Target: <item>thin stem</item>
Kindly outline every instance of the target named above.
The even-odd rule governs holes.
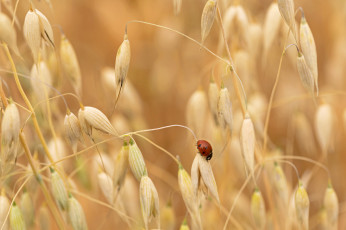
[[[139,23],[154,26],[160,28],[165,29],[178,34],[186,38],[202,47],[202,48],[208,52],[212,55],[219,59],[221,61],[227,64],[229,64],[227,61],[216,54],[206,47],[201,43],[194,39],[188,36],[183,33],[165,26],[160,25],[143,21],[137,20],[131,20],[126,23],[125,30],[125,34],[127,34],[127,28],[130,23]]]
[[[296,174],[298,181],[300,181],[300,179],[299,175],[298,170],[295,165],[291,162],[286,160],[277,160],[278,162],[285,163],[291,166],[294,170]]]
[[[12,26],[14,25],[15,17],[16,17],[16,13],[19,3],[20,0],[17,0],[15,6],[13,13]]]
[[[61,218],[58,211],[55,206],[53,201],[47,188],[40,177],[35,166],[28,146],[24,136],[22,132],[21,132],[19,136],[20,137],[20,141],[24,150],[24,152],[32,170],[40,186],[48,206],[50,208],[51,212],[54,217],[59,228],[60,229],[65,229],[63,220]]]
[[[173,154],[168,151],[155,143],[149,139],[139,134],[134,134],[142,138],[157,148],[164,152],[174,160],[178,165],[179,167],[180,163],[177,158],[173,156]]]
[[[247,99],[246,95],[242,82],[237,73],[234,66],[233,60],[231,56],[230,50],[225,34],[224,25],[223,27],[223,22],[219,6],[217,6],[217,8],[220,24],[221,29],[223,38],[227,52],[230,62],[230,66],[231,72],[233,72],[232,76],[232,80],[236,93],[238,99],[241,106],[241,111],[242,109],[243,116],[245,116],[247,108]],[[245,103],[245,107],[243,104],[241,94],[239,89],[237,79],[241,85],[243,92]]]
[[[196,136],[193,131],[189,127],[182,125],[176,124],[172,124],[174,125],[170,125],[157,128],[141,130],[132,132],[126,133],[120,136],[120,137],[124,137],[130,135],[135,134],[148,132],[160,130],[172,127],[181,127],[187,129],[193,136],[195,140],[196,143],[198,140]]]
[[[277,86],[279,81],[281,70],[283,59],[285,52],[285,45],[286,45],[290,30],[289,30],[284,43],[284,48],[282,53],[280,59],[278,70],[274,85],[271,93],[269,102],[267,112],[264,129],[263,140],[263,154],[266,154],[267,136],[268,128],[271,112],[273,101],[274,96],[276,92]]]

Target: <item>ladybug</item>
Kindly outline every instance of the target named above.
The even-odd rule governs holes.
[[[202,156],[205,156],[207,161],[209,161],[212,157],[213,156],[212,147],[208,141],[204,140],[198,140],[197,143],[197,148],[199,152]]]

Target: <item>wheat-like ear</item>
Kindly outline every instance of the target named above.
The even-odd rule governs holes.
[[[67,77],[74,89],[76,93],[80,98],[82,94],[82,80],[81,73],[76,53],[72,45],[65,35],[61,35],[60,48],[60,52],[61,62],[62,68],[66,77]]]
[[[31,228],[34,223],[35,213],[34,204],[32,198],[28,192],[26,191],[24,191],[21,197],[20,204],[21,209],[23,216],[24,222],[25,220],[25,225],[29,228],[30,226]]]
[[[303,14],[301,19],[300,28],[300,42],[301,48],[305,58],[306,63],[310,70],[313,76],[314,82],[315,87],[318,95],[319,88],[318,85],[318,73],[317,56],[317,52],[314,38],[310,28],[305,18],[304,14]]]
[[[297,61],[297,67],[299,75],[303,85],[308,92],[314,97],[316,95],[314,94],[315,84],[314,77],[309,67],[306,62],[306,60],[304,56],[301,52],[298,52]]]
[[[337,195],[331,184],[329,184],[325,192],[323,204],[326,211],[327,216],[328,228],[333,229],[338,229],[338,222],[339,208],[339,204]]]
[[[14,201],[11,208],[9,219],[10,217],[10,226],[12,230],[26,230],[26,227],[25,222],[23,218],[23,215],[20,209]]]
[[[202,41],[201,43],[203,44],[211,29],[215,18],[217,6],[217,0],[208,0],[205,5],[202,13],[201,20],[201,33]]]
[[[135,142],[131,139],[130,140],[129,153],[129,157],[128,157],[131,170],[134,176],[137,180],[139,182],[141,181],[141,177],[144,176],[147,171],[143,156],[139,148]]]
[[[265,203],[261,192],[257,189],[256,188],[252,195],[251,200],[251,209],[252,215],[254,219],[255,224],[258,229],[264,229],[266,224],[266,216]]]
[[[82,206],[78,201],[79,200],[75,199],[71,194],[68,200],[68,208],[69,206],[68,213],[69,219],[74,230],[86,230],[88,229],[86,220],[84,212]]]
[[[39,17],[34,11],[30,9],[27,13],[25,17],[23,28],[24,36],[29,47],[32,53],[34,60],[35,63],[39,62],[38,61],[38,55],[40,50],[41,42],[41,36],[40,21]]]
[[[70,112],[71,113],[66,114],[64,121],[64,125],[65,133],[66,136],[68,141],[72,147],[74,154],[77,150],[77,145],[78,141],[83,142],[83,135],[81,127],[78,119],[74,114]]]
[[[233,131],[233,121],[232,108],[232,104],[230,99],[230,95],[228,89],[225,87],[224,87],[220,89],[218,105],[218,117],[220,126],[224,129],[225,129],[228,127],[231,132]]]
[[[107,174],[106,173],[101,171],[102,172],[99,172],[97,176],[98,180],[99,187],[100,187],[103,194],[109,204],[112,205],[114,204],[114,187],[112,178]]]
[[[243,160],[244,160],[247,172],[249,174],[254,178],[254,174],[255,154],[255,136],[254,127],[251,118],[247,114],[243,121],[240,133],[240,141],[242,152]]]
[[[296,40],[298,35],[297,30],[295,19],[294,1],[292,0],[278,0],[278,7],[280,11],[281,15],[292,32],[293,35]]]
[[[334,116],[333,111],[331,105],[327,104],[321,104],[318,108],[315,115],[315,127],[317,139],[322,150],[322,154],[327,154],[330,147],[331,146],[334,132]]]
[[[55,199],[58,205],[61,210],[67,210],[68,208],[68,194],[64,183],[62,177],[58,174],[59,173],[52,168],[50,169],[51,173],[51,188],[53,196]]]
[[[299,224],[300,224],[301,229],[306,230],[310,229],[309,228],[309,211],[310,203],[308,195],[304,187],[300,181],[299,184],[299,185],[295,194],[295,204],[296,212]]]

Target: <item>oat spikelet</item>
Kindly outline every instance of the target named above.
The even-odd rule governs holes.
[[[141,181],[141,177],[144,176],[147,171],[143,156],[140,150],[137,145],[133,140],[134,139],[130,139],[129,154],[129,163],[131,170],[133,174],[139,183]]]
[[[93,107],[86,106],[86,107],[80,109],[78,114],[78,118],[81,126],[83,130],[88,136],[92,136],[92,130],[95,129],[106,134],[112,135],[116,135],[116,131],[115,130],[106,116],[99,110]]]
[[[69,208],[68,213],[69,219],[74,230],[86,230],[88,229],[84,212],[82,207],[78,201],[79,200],[75,199],[71,194],[68,200],[68,206]]]
[[[1,163],[0,167],[1,167],[0,175],[5,175],[12,170],[13,166],[14,166],[17,155],[17,151],[19,142],[20,122],[20,116],[17,108],[15,104],[10,102],[10,103],[5,110],[2,121],[1,126],[1,152],[0,157]]]
[[[224,128],[228,127],[232,133],[233,128],[233,124],[232,105],[230,98],[229,92],[227,88],[226,87],[222,87],[220,91],[218,105],[218,115],[220,126]]]
[[[198,204],[197,199],[194,192],[191,179],[189,175],[180,163],[178,173],[178,182],[181,193],[186,207],[197,230],[198,229],[202,229],[202,225],[200,215],[198,208]]]
[[[195,195],[197,198],[198,187],[199,189],[200,184],[200,180],[203,180],[204,183],[212,195],[216,200],[219,204],[220,202],[217,187],[213,172],[210,164],[204,157],[199,154],[196,154],[195,158],[192,165],[191,174],[191,180]]]
[[[65,35],[61,36],[60,46],[60,50],[61,64],[65,75],[71,83],[75,91],[80,98],[81,96],[82,80],[81,73],[76,53],[72,45]]]
[[[278,5],[281,15],[291,30],[295,39],[297,39],[297,29],[295,19],[294,1],[292,0],[278,0]]]
[[[269,7],[268,9],[265,17],[265,21],[263,27],[263,46],[264,50],[263,51],[263,61],[265,61],[267,57],[268,53],[279,33],[282,20],[280,14],[277,3],[273,2]]]
[[[317,54],[316,47],[313,35],[309,26],[305,18],[304,14],[303,14],[301,19],[300,28],[300,43],[302,51],[303,55],[304,53],[306,63],[311,71],[312,74],[314,79],[314,83],[316,88],[317,94],[318,96],[318,73],[317,58]]]
[[[11,21],[5,13],[0,12],[0,41],[2,41],[6,43],[13,51],[17,56],[21,56],[20,55],[17,45],[17,39],[16,32],[14,28],[11,23]]]
[[[327,154],[328,151],[333,137],[334,129],[334,118],[332,109],[330,105],[328,104],[323,104],[318,107],[315,117],[315,127],[317,138],[323,154]]]
[[[20,209],[16,204],[14,201],[11,208],[9,219],[10,217],[10,226],[12,230],[26,230],[26,226],[24,221],[23,216]]]
[[[298,51],[297,62],[297,67],[300,78],[305,89],[314,97],[314,91],[315,87],[314,78],[312,73],[307,64],[304,56],[303,53],[299,52]]]
[[[288,186],[286,177],[283,171],[281,166],[277,163],[275,161],[274,166],[274,168],[272,173],[272,182],[277,193],[283,202],[284,206],[284,207],[288,207],[289,197],[289,188]]]
[[[325,210],[326,210],[329,229],[338,229],[338,221],[339,209],[338,198],[331,184],[329,184],[325,192],[324,198],[324,202],[323,202]]]
[[[113,205],[114,201],[113,196],[114,198],[114,188],[112,179],[109,175],[104,172],[99,172],[98,175],[98,183],[101,190],[107,201],[110,205]]]
[[[208,101],[206,93],[201,89],[198,89],[191,95],[188,101],[186,109],[186,117],[187,125],[192,128],[192,129],[196,134],[197,136],[202,134],[204,130],[208,106]]]
[[[64,122],[65,133],[68,141],[71,144],[74,154],[77,150],[77,145],[78,141],[83,142],[83,136],[81,126],[80,126],[78,118],[71,112],[68,112],[65,117]]]
[[[20,205],[23,216],[24,221],[26,225],[26,226],[31,227],[34,223],[35,212],[34,205],[33,201],[30,195],[27,191],[24,191],[21,198]]]
[[[217,0],[208,0],[204,7],[201,18],[201,33],[202,41],[201,43],[203,44],[211,29],[215,18],[217,7]]]
[[[64,183],[60,175],[52,168],[50,168],[51,174],[51,188],[53,196],[55,199],[60,209],[65,210],[67,210],[68,204],[68,194]]]
[[[51,26],[48,20],[45,15],[41,12],[39,10],[35,9],[35,13],[38,15],[39,19],[40,30],[41,32],[41,36],[45,42],[46,42],[50,45],[54,47],[54,40],[53,31]]]
[[[4,226],[3,228],[4,230],[8,230],[9,228],[9,221],[7,218],[5,225],[4,222],[7,216],[7,214],[10,209],[10,202],[8,198],[7,198],[5,194],[5,190],[3,190],[1,191],[0,200],[0,226]]]
[[[240,140],[243,159],[245,163],[245,166],[247,174],[251,174],[254,179],[254,167],[255,161],[254,157],[255,151],[255,136],[254,127],[251,119],[248,114],[246,114],[242,124],[240,135]]]
[[[48,97],[49,96],[51,92],[51,88],[46,85],[52,85],[52,80],[53,78],[49,69],[45,61],[41,61],[38,63],[33,65],[31,71],[30,75],[31,77],[31,86],[33,90],[34,94],[37,99],[37,100],[42,101],[46,99],[46,93]]]
[[[119,190],[122,186],[123,185],[126,174],[129,164],[129,147],[127,143],[128,142],[124,142],[119,154],[116,156],[114,166],[113,180],[114,186],[118,187]]]
[[[117,102],[119,98],[122,89],[125,83],[130,63],[131,55],[130,43],[128,39],[127,34],[125,34],[124,39],[117,52],[115,63],[115,73],[116,93],[116,101],[115,106]]]
[[[29,47],[33,55],[34,61],[36,64],[38,60],[38,55],[40,50],[41,42],[41,37],[40,20],[38,15],[31,9],[26,13],[25,19],[23,27],[24,36]]]
[[[146,230],[147,229],[148,230],[148,225],[151,220],[152,217],[157,218],[158,225],[158,229],[160,229],[160,216],[159,203],[159,199],[157,191],[151,179],[146,175],[145,175],[141,177],[140,186],[140,198],[141,210]]]
[[[308,230],[309,228],[309,207],[310,203],[308,195],[304,187],[300,181],[299,184],[299,185],[295,194],[295,204],[297,217],[302,230]]]
[[[251,199],[251,209],[252,215],[254,219],[256,227],[260,230],[265,228],[266,220],[266,216],[265,203],[261,193],[258,189],[255,189]]]

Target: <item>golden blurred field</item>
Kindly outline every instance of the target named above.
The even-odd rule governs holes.
[[[112,112],[117,93],[114,83],[114,67],[118,48],[123,42],[126,24],[133,19],[158,24],[178,31],[201,42],[201,17],[206,1],[182,1],[181,13],[174,15],[173,0],[69,0],[36,0],[31,3],[48,18],[54,32],[54,48],[42,43],[40,54],[52,75],[51,86],[46,87],[48,94],[42,96],[42,82],[19,77],[24,90],[35,109],[39,126],[55,160],[72,155],[73,151],[65,135],[64,118],[68,112],[62,100],[56,98],[37,105],[41,100],[56,96],[60,93],[75,93],[74,86],[67,78],[66,70],[62,69],[60,49],[62,31],[75,50],[81,73],[81,95],[79,99],[83,105],[97,108],[105,114],[117,131],[117,135],[93,131],[93,141],[84,134],[84,143],[77,144],[80,155],[51,166],[73,181],[67,188],[80,203],[85,213],[88,229],[145,229],[140,204],[139,184],[129,168],[116,204],[109,204],[98,181],[98,174],[104,171],[113,178],[114,163],[123,141],[118,135],[140,130],[151,129],[177,124],[191,128],[198,139],[208,140],[213,148],[213,158],[210,162],[216,182],[220,205],[205,186],[199,196],[198,207],[204,229],[260,229],[251,214],[251,197],[256,187],[261,191],[265,206],[264,229],[304,229],[292,207],[295,191],[300,178],[309,196],[309,229],[346,229],[346,185],[343,177],[346,173],[346,2],[342,0],[294,1],[294,9],[302,8],[316,42],[319,94],[314,99],[304,87],[297,69],[297,50],[293,45],[282,55],[284,47],[294,43],[301,49],[300,43],[291,38],[285,43],[288,27],[282,18],[275,33],[266,34],[264,28],[277,22],[265,23],[269,7],[278,1],[260,0],[217,0],[223,20],[228,9],[238,7],[245,13],[245,22],[237,18],[224,30],[229,34],[228,43],[235,68],[243,85],[247,100],[247,111],[255,127],[256,185],[251,177],[238,199],[234,199],[247,179],[242,153],[240,136],[244,115],[241,108],[245,100],[238,80],[241,102],[230,73],[222,62],[198,44],[175,32],[145,24],[132,22],[128,24],[127,33],[131,48],[131,58],[126,81],[114,114]],[[160,204],[161,229],[178,229],[186,216],[190,229],[197,229],[183,199],[177,178],[178,166],[166,153],[139,136],[132,134],[142,153],[148,173],[157,190]],[[59,229],[52,214],[42,214],[42,206],[46,212],[49,208],[38,183],[33,179],[23,185],[25,177],[33,175],[22,147],[18,147],[15,165],[8,173],[1,172],[0,189],[11,202],[13,198],[21,208],[23,194],[28,193],[33,201],[30,209],[33,215],[28,229],[42,229],[43,222],[48,220],[49,229]],[[16,102],[20,113],[20,124],[38,169],[44,169],[40,174],[51,195],[51,182],[46,149],[38,137],[31,114],[19,106],[28,107],[18,90],[7,54],[2,47],[0,51],[0,73],[4,95]],[[140,134],[179,158],[183,166],[190,175],[193,160],[198,152],[195,139],[188,130],[180,127],[172,127]],[[23,33],[25,17],[30,7],[30,1],[19,1],[17,15],[19,26],[15,25],[18,49],[22,57],[17,57],[10,48],[17,71],[30,77],[35,62]],[[232,105],[232,129],[222,127],[215,116],[221,111],[212,111],[209,99],[211,78],[220,90],[223,85],[229,92]],[[222,59],[228,59],[222,36],[219,17],[217,15],[204,45]],[[337,195],[338,210],[335,223],[324,226],[330,219],[324,199],[329,181]],[[280,193],[276,190],[274,161],[282,168],[287,181],[286,191],[292,200],[285,206]],[[282,62],[279,81],[273,100],[267,135],[267,146],[263,146],[268,105],[282,56]],[[69,110],[77,116],[80,105],[74,96],[65,95]],[[68,212],[58,209],[65,229],[86,229],[73,227]],[[1,12],[12,18],[5,4],[16,5],[14,0],[1,0]],[[324,114],[317,118],[319,107],[329,104],[332,116]],[[295,16],[298,32],[302,13],[298,10]],[[3,140],[1,158],[3,165],[6,146]],[[158,229],[154,219],[149,225],[149,229]],[[231,217],[226,227],[227,215],[234,204]],[[7,212],[0,209],[0,224]],[[198,99],[190,99],[197,93],[203,95]],[[57,146],[57,138],[63,142],[64,147]],[[326,151],[322,149],[321,142],[327,142]],[[167,203],[171,203],[172,213],[168,213]],[[291,164],[297,168],[299,179]],[[5,32],[0,29],[0,40]],[[35,90],[35,84],[40,85],[39,91]],[[101,151],[103,157],[102,164],[99,156]],[[268,43],[269,35],[274,39]],[[2,116],[6,109],[2,106]]]

